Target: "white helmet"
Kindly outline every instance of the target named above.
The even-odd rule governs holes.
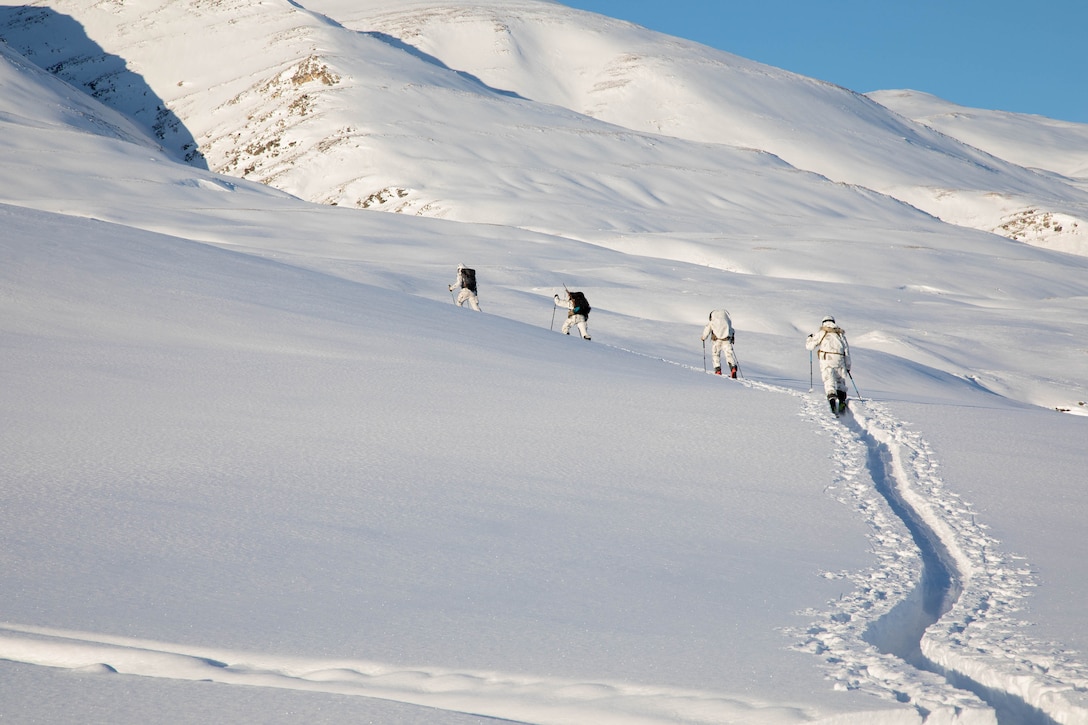
[[[832,324],[832,325],[836,324],[834,317],[830,315],[826,315],[821,322],[821,325]]]

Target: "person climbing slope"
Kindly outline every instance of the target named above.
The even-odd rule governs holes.
[[[832,412],[837,415],[844,413],[847,407],[847,393],[848,389],[846,379],[851,370],[851,363],[849,347],[845,332],[836,322],[833,316],[827,315],[823,319],[819,330],[807,336],[806,348],[811,351],[816,351],[826,395]]]
[[[562,333],[569,335],[571,327],[576,325],[584,340],[591,340],[588,331],[588,318],[591,308],[584,294],[579,291],[567,291],[565,302],[558,294],[554,295],[555,305],[561,307],[568,307],[568,316],[561,329]]]
[[[737,378],[738,363],[734,349],[735,332],[728,311],[722,309],[712,310],[709,316],[709,321],[705,327],[701,337],[704,344],[708,337],[713,341],[712,350],[712,360],[714,367],[714,374],[722,375],[721,359],[723,352],[730,371],[730,378]]]
[[[457,270],[457,278],[453,284],[449,286],[449,291],[453,292],[455,288],[460,290],[455,301],[459,307],[464,305],[466,301],[473,310],[480,311],[478,300],[475,270],[460,263]]]

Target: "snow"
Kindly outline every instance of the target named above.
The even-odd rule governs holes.
[[[88,722],[677,723],[1088,723],[1083,469],[1088,377],[1084,179],[1042,148],[1051,120],[1018,116],[999,131],[980,110],[945,128],[880,92],[870,98],[623,23],[544,2],[103,3],[75,0],[1,9],[0,343],[2,347],[0,717],[17,722]],[[837,420],[812,385],[803,339],[829,311],[849,332],[854,358],[853,412]],[[699,339],[709,309],[731,310],[742,378],[707,376]],[[560,335],[551,297],[566,286],[588,294],[592,343]],[[991,232],[995,210],[1031,208],[1072,220],[1029,236]],[[455,307],[446,289],[459,262],[477,268],[483,314]],[[1074,124],[1060,137],[1070,159],[1088,155],[1088,136]]]
[[[1088,158],[1084,151],[1088,130],[1085,125],[1038,116],[963,107],[929,94],[906,90],[873,92],[867,95],[883,105],[905,116],[1014,163],[1056,173],[1075,180],[1088,176]]]
[[[1071,223],[1041,227],[1030,242],[1082,254],[1087,253],[1083,187],[1066,179],[1052,179],[1006,163],[1005,156],[970,146],[974,137],[938,134],[926,125],[906,123],[902,117],[852,91],[613,20],[573,10],[558,11],[541,3],[473,3],[470,7],[455,0],[403,4],[403,9],[391,10],[387,4],[317,0],[307,6],[335,14],[348,28],[393,35],[423,52],[490,85],[539,101],[553,103],[629,129],[687,139],[769,151],[794,166],[842,183],[862,185],[902,200],[943,220],[1012,236],[1017,230],[1003,227],[1011,217],[1059,215]],[[1060,124],[1037,119],[1030,125],[1031,137]],[[1075,135],[1078,124],[1068,124],[1071,145],[1083,149],[1084,137]],[[1070,147],[1055,131],[1050,151]],[[1041,142],[1023,146],[1029,154],[1042,150]],[[1070,175],[1084,177],[1083,163]],[[1021,157],[1013,161],[1033,167]]]

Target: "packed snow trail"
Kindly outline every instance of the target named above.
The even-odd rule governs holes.
[[[1088,711],[1065,696],[1083,688],[1084,675],[1073,662],[1055,662],[1055,648],[1030,641],[1020,634],[1023,623],[1015,618],[1019,604],[1033,585],[1029,568],[999,550],[998,543],[986,534],[969,505],[945,487],[928,443],[879,403],[851,401],[851,411],[840,419],[829,416],[821,396],[804,396],[804,412],[832,436],[838,473],[832,487],[835,495],[867,517],[873,529],[872,540],[882,567],[870,572],[829,574],[855,580],[856,592],[838,602],[804,633],[802,649],[820,655],[830,664],[839,687],[873,690],[874,694],[914,703],[924,718],[938,711],[975,712],[984,701],[1000,725],[1045,725],[1088,722]],[[902,665],[888,668],[889,655],[918,670],[911,677],[901,678]]]
[[[1064,695],[1083,690],[1087,681],[1080,665],[1057,654],[1059,648],[1022,637],[1017,605],[1034,585],[1031,572],[1024,562],[1002,552],[968,505],[946,488],[932,451],[924,439],[877,402],[853,400],[846,416],[831,416],[822,395],[807,395],[781,386],[743,379],[728,382],[801,398],[803,414],[832,438],[831,454],[837,470],[828,491],[860,513],[870,525],[878,567],[866,572],[827,572],[825,577],[852,580],[857,590],[829,604],[829,611],[811,613],[821,619],[804,632],[795,632],[801,643],[798,648],[821,656],[830,667],[837,688],[861,690],[914,705],[925,722],[994,722],[1004,725],[1050,725],[1054,723],[1088,723],[1088,710]],[[697,367],[613,345],[626,353],[655,359],[699,373]]]
[[[916,593],[904,601],[894,610],[871,626],[865,638],[880,650],[900,657],[913,666],[946,677],[952,685],[970,691],[994,707],[999,723],[1053,725],[1054,720],[1013,693],[991,690],[954,671],[946,671],[921,652],[927,629],[952,609],[963,593],[963,571],[973,570],[969,557],[945,544],[959,539],[952,527],[934,526],[929,523],[941,521],[939,516],[925,513],[926,497],[920,497],[908,483],[915,478],[914,470],[923,476],[934,469],[928,450],[919,438],[913,439],[918,445],[903,445],[901,437],[886,433],[893,426],[881,425],[879,414],[859,415],[849,427],[855,430],[869,449],[869,467],[878,490],[909,530],[922,558],[923,568]],[[940,481],[934,477],[930,490],[934,490]],[[991,543],[979,538],[980,549]],[[945,511],[955,511],[950,506],[943,506]],[[972,527],[977,529],[972,516]]]

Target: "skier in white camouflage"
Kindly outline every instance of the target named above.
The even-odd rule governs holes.
[[[820,330],[807,336],[806,348],[811,351],[816,351],[826,395],[832,412],[838,416],[846,411],[848,386],[846,379],[852,369],[848,342],[844,331],[836,322],[833,316],[829,315],[822,319]]]
[[[473,310],[480,311],[478,300],[475,274],[475,270],[460,264],[457,270],[457,280],[451,285],[449,285],[449,289],[452,293],[456,289],[460,290],[456,299],[456,303],[459,307],[464,305],[466,301]]]
[[[712,353],[712,359],[714,367],[714,374],[722,375],[721,359],[723,352],[730,371],[730,378],[737,378],[738,362],[734,350],[735,332],[728,313],[725,309],[712,310],[709,316],[709,322],[705,327],[701,337],[704,343],[709,338],[713,340]]]
[[[562,327],[561,333],[569,335],[572,327],[577,326],[584,340],[591,340],[588,331],[588,318],[591,308],[584,294],[578,290],[573,292],[568,290],[564,301],[558,294],[554,295],[555,306],[568,308],[568,316]]]

